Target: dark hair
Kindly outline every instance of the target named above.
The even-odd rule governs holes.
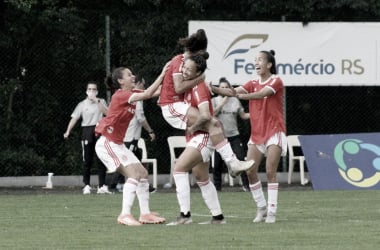
[[[144,81],[142,80],[146,80],[141,76],[143,75],[136,75],[135,78],[135,83],[138,83]]]
[[[209,57],[209,53],[205,51],[201,51],[197,53],[190,56],[188,59],[193,60],[196,65],[196,69],[198,73],[200,71],[202,74],[207,68],[207,60]]]
[[[196,33],[194,33],[188,37],[186,38],[180,38],[178,42],[180,44],[179,45],[183,46],[185,50],[190,52],[191,53],[195,53],[202,50],[206,50],[207,48],[208,40],[205,31],[202,29],[198,29]]]
[[[221,77],[219,80],[219,86],[222,82],[227,83],[228,87],[231,88],[232,87],[230,83],[225,77]]]
[[[120,88],[120,83],[119,85],[118,79],[121,79],[123,76],[123,71],[127,68],[123,67],[119,67],[115,69],[114,69],[113,73],[110,75],[106,77],[105,82],[105,86],[106,84],[107,89],[111,90],[112,93],[116,90]]]
[[[97,89],[98,87],[98,83],[95,81],[88,81],[86,87],[87,89],[88,87],[88,85],[92,84],[96,85]]]
[[[274,58],[275,54],[275,51],[273,50],[269,50],[271,51],[260,51],[260,53],[264,53],[266,55],[268,62],[272,63],[272,65],[270,69],[270,72],[273,74],[277,74],[276,65],[275,56]]]

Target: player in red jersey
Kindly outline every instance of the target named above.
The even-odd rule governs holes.
[[[253,160],[245,162],[239,161],[233,152],[229,142],[224,135],[222,125],[218,120],[214,118],[200,126],[195,122],[199,116],[199,111],[195,108],[184,102],[184,97],[183,93],[187,90],[192,88],[201,81],[205,81],[203,73],[192,80],[183,79],[181,71],[184,59],[200,51],[206,51],[208,41],[204,30],[200,28],[197,32],[187,37],[179,40],[179,44],[184,47],[184,54],[175,56],[172,60],[169,69],[166,73],[164,78],[159,101],[162,111],[164,119],[173,127],[184,130],[188,127],[189,132],[201,130],[209,133],[211,141],[226,163],[232,178],[253,167]]]
[[[260,51],[255,60],[255,67],[258,78],[250,81],[241,86],[234,89],[223,89],[213,86],[209,86],[210,90],[216,93],[231,96],[236,96],[242,100],[249,100],[250,121],[251,127],[251,133],[248,145],[247,159],[254,159],[255,163],[253,169],[247,172],[250,184],[250,188],[253,198],[257,205],[257,213],[253,222],[260,222],[265,219],[265,223],[274,223],[276,219],[277,206],[278,200],[278,192],[277,169],[282,155],[286,156],[287,150],[286,131],[283,113],[283,102],[284,86],[282,81],[276,74],[276,67],[274,51]],[[266,174],[268,182],[268,204],[267,204],[263,191],[261,182],[257,174],[258,168],[265,155],[266,157]]]
[[[148,173],[137,157],[124,145],[123,140],[128,126],[134,115],[136,107],[136,102],[144,100],[158,94],[158,89],[162,82],[168,64],[166,64],[160,75],[150,87],[144,91],[135,89],[135,77],[128,68],[121,67],[114,70],[111,77],[107,78],[107,86],[112,89],[117,89],[112,97],[107,116],[99,121],[95,129],[96,133],[101,135],[96,144],[96,152],[99,157],[107,168],[109,172],[113,172],[117,171],[127,178],[128,178],[123,188],[123,193],[122,210],[117,220],[117,223],[132,226],[137,226],[143,224],[157,224],[165,222],[165,218],[157,216],[150,211],[149,204],[149,192]],[[136,194],[139,201],[140,211],[140,217],[138,222],[131,214],[131,210]]]
[[[214,149],[213,148],[208,133],[201,131],[195,131],[192,135],[188,134],[186,136],[187,144],[185,149],[175,164],[173,177],[175,181],[177,197],[180,207],[180,215],[177,220],[168,224],[169,225],[188,224],[192,223],[190,208],[190,194],[189,171],[192,170],[192,174],[196,177],[197,183],[200,188],[204,201],[209,209],[212,216],[211,220],[201,224],[224,224],[226,223],[222,212],[216,189],[209,177],[209,161]],[[210,93],[204,81],[185,92],[184,101],[194,108],[199,109],[199,116],[197,120],[197,124],[202,125],[212,119],[213,111]],[[208,52],[195,54],[186,59],[182,68],[184,79],[192,79],[202,74],[205,70],[207,66],[206,61],[208,57]]]

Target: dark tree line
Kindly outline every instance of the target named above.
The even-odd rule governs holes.
[[[380,20],[380,0],[299,1],[249,0],[232,1],[228,0],[136,0],[113,1],[99,0],[74,0],[70,1],[48,0],[7,0],[0,3],[0,176],[35,175],[43,175],[51,171],[59,175],[79,174],[81,170],[80,132],[78,123],[74,135],[67,141],[63,141],[63,134],[75,106],[84,96],[85,84],[90,80],[98,80],[102,97],[106,97],[106,90],[103,81],[106,75],[105,52],[105,16],[110,16],[111,52],[111,68],[123,65],[131,68],[135,74],[141,74],[146,78],[148,83],[154,80],[167,60],[180,51],[177,45],[177,38],[187,36],[188,20],[296,21],[302,22],[323,21],[367,21],[374,22]],[[169,168],[168,150],[166,144],[166,136],[182,132],[173,130],[163,121],[155,100],[145,101],[146,115],[160,135],[156,143],[148,143],[149,154],[159,160],[160,172],[168,172]],[[288,100],[289,106],[307,113],[307,105],[302,101],[303,90],[290,90],[289,94],[294,91],[294,101]],[[379,94],[377,88],[369,88],[361,91],[370,99],[363,105],[379,111],[378,105],[374,103]],[[295,122],[289,124],[288,129],[295,133],[304,133],[305,128],[296,115],[290,113]],[[328,129],[320,131],[313,127],[308,131],[319,132],[333,132],[327,123]],[[380,125],[375,122],[373,126],[362,129],[372,130]],[[244,130],[249,132],[249,125],[242,123]],[[344,132],[351,132],[354,128],[347,128]]]

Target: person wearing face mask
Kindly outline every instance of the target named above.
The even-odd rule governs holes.
[[[77,105],[72,114],[71,119],[64,134],[64,138],[67,139],[79,119],[81,118],[82,136],[81,145],[82,143],[83,167],[83,184],[84,182],[83,194],[91,194],[90,177],[91,173],[90,171],[95,157],[98,162],[98,180],[99,184],[97,192],[99,194],[111,194],[105,182],[106,176],[106,168],[98,159],[95,153],[95,146],[97,139],[94,132],[96,124],[107,114],[108,108],[104,99],[96,97],[98,93],[97,84],[93,82],[88,82],[86,91],[87,97]]]

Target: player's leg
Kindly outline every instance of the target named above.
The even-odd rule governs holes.
[[[247,171],[248,169],[252,168],[253,164],[253,160],[247,161],[239,161],[233,151],[230,144],[224,135],[223,127],[220,121],[213,117],[205,126],[203,130],[204,131],[209,133],[212,144],[214,145],[217,152],[219,152],[226,164],[229,169],[229,172],[232,177],[235,177],[241,174],[243,171]],[[199,115],[199,111],[193,107],[189,107],[187,114],[187,123],[190,127],[196,120]]]
[[[176,194],[180,209],[180,214],[176,221],[174,221],[168,224],[169,225],[188,224],[192,223],[191,214],[190,194],[190,190],[189,171],[197,164],[202,161],[201,156],[195,148],[186,146],[185,150],[182,153],[178,159],[175,164],[174,171],[173,175],[176,187]]]
[[[202,162],[195,166],[192,171],[195,176],[197,180],[197,184],[200,188],[203,199],[210,212],[212,216],[211,220],[203,222],[199,224],[225,224],[224,216],[222,212],[221,206],[219,200],[217,191],[214,185],[211,181],[209,177],[209,162]]]
[[[247,155],[247,159],[254,159],[255,161],[254,167],[250,171],[246,172],[249,180],[249,185],[251,194],[253,199],[256,204],[256,215],[252,222],[256,223],[264,220],[267,214],[267,205],[263,190],[262,184],[258,176],[258,169],[262,160],[263,160],[264,156],[263,152],[261,152],[257,146],[250,141],[249,140]]]

